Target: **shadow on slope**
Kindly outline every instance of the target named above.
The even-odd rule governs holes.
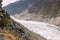
[[[59,1],[53,0],[32,0],[34,1],[30,0],[22,0],[24,1],[21,0],[16,2],[15,2],[8,5],[2,8],[4,9],[9,13],[13,15],[14,14],[18,14],[23,12],[27,9],[28,9],[28,13],[32,13],[36,14],[40,15],[38,14],[43,14],[43,16],[46,16],[51,17],[49,16],[54,17],[57,15],[57,12],[60,8],[59,9],[60,5],[59,7],[60,3],[59,4],[60,1],[58,0]]]
[[[13,16],[20,19],[30,20],[34,21],[38,21],[50,23],[56,25],[60,25],[60,20],[59,22],[60,18],[60,0],[32,0],[34,1],[30,0],[22,0],[24,1],[19,1],[8,5],[5,7],[4,8],[5,10],[13,15],[16,13],[18,15]],[[27,13],[26,11],[27,8]],[[25,12],[26,12],[26,13],[25,14]]]
[[[23,1],[18,1],[10,4],[2,8],[4,9],[9,13],[13,15],[13,14],[17,13],[18,14],[23,12],[24,10],[25,12],[25,9],[29,8],[29,4],[35,3],[37,1],[35,0],[31,1],[33,0],[25,0]]]

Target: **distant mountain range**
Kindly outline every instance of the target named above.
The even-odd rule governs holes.
[[[36,0],[32,0],[34,1],[30,0],[24,0],[26,1],[22,0],[24,1],[21,0],[16,2],[15,2],[8,5],[2,8],[4,9],[9,13],[13,14],[18,13],[22,13],[22,12],[26,10],[24,9],[26,9],[30,6],[28,5],[36,2],[38,1]]]
[[[53,13],[54,15],[54,7],[53,9],[54,5],[54,2],[56,1],[52,0],[32,0],[34,1],[30,0],[22,0],[24,1],[20,0],[20,1],[15,2],[8,5],[3,8],[4,9],[9,13],[13,14],[18,13],[16,14],[24,12],[27,8],[28,10],[28,12],[31,13],[39,13],[39,12],[44,14],[45,15],[52,14]],[[51,13],[50,14],[50,12],[51,12]]]
[[[59,22],[60,18],[60,0],[21,0],[16,2],[15,2],[8,5],[3,8],[4,9],[9,13],[12,15],[14,15],[14,17],[21,19],[28,20],[37,21],[46,22],[58,25],[60,25],[60,20]]]

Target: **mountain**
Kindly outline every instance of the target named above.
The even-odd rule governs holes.
[[[24,11],[26,10],[24,9],[26,9],[30,6],[28,5],[36,2],[36,0],[32,0],[34,1],[30,0],[20,1],[22,0],[15,2],[8,5],[2,8],[4,9],[9,13],[13,14],[18,13],[16,14],[21,13]]]
[[[1,4],[2,0],[0,0],[0,40],[47,40],[45,38],[33,32],[28,29],[23,25],[22,24],[17,22],[13,20],[7,12],[4,12],[6,11],[2,9]]]
[[[10,17],[7,13],[0,12],[0,20],[1,18],[0,23],[0,39],[3,40],[3,39],[6,40],[47,40],[45,38],[33,32],[28,29],[23,25],[22,24],[15,21],[11,18]]]
[[[32,0],[34,1],[30,0],[21,0],[23,1],[18,1],[10,4],[4,7],[3,10],[4,8],[7,12],[8,10],[8,13],[12,13],[10,14],[19,19],[29,20],[33,21],[37,21],[44,22],[52,24],[59,26],[60,26],[60,20],[59,22],[60,18],[60,0]]]
[[[1,2],[0,2],[0,8],[1,10],[0,10],[0,40],[60,40],[60,27],[52,25],[46,23],[42,23],[43,22],[25,21],[25,20],[17,19],[10,16],[8,13],[4,11],[1,6]],[[29,8],[25,10],[24,12],[21,13],[21,14],[18,14],[17,15],[15,14],[15,17],[17,16],[19,17],[20,16],[22,17],[23,16],[23,19],[24,19],[24,17],[29,18],[28,20],[32,20],[32,19],[29,18],[30,17],[33,18],[33,20],[36,20],[38,17],[41,17],[41,15],[40,12],[42,13],[42,17],[44,17],[42,18],[43,21],[43,18],[45,18],[44,20],[46,21],[45,19],[47,19],[47,18],[45,18],[46,16],[49,18],[49,17],[56,17],[56,14],[54,16],[52,16],[52,14],[50,16],[46,14],[46,12],[47,11],[46,8],[50,8],[50,6],[49,7],[45,5],[43,5],[43,4],[48,4],[49,3],[50,4],[48,0],[47,1],[41,0],[41,2],[40,2],[40,0],[39,0],[39,2],[36,0],[36,1],[34,0],[35,1],[34,4],[32,3],[32,5],[30,3]],[[40,10],[39,7],[36,6],[34,6],[39,4],[39,2],[41,3],[42,2],[42,7],[44,7],[42,8],[43,11],[42,12],[41,11],[39,11]],[[38,9],[38,12],[37,12],[37,10],[35,10],[36,7]],[[57,0],[58,3],[59,5],[59,1]],[[25,0],[21,0],[25,2]],[[53,1],[53,3],[56,3]],[[38,3],[38,4],[35,4],[35,3]],[[34,16],[36,19],[34,19]],[[58,6],[57,8],[59,8]],[[33,9],[31,10],[31,8]],[[47,12],[49,14],[49,12]],[[55,4],[53,5],[54,6]],[[57,12],[54,12],[57,13]],[[13,15],[13,14],[10,14]],[[50,1],[50,2],[52,2]],[[57,10],[59,10],[57,9]],[[48,10],[48,11],[50,11]],[[26,15],[26,14],[28,14]],[[27,15],[29,15],[27,16]],[[38,15],[40,15],[38,16]],[[39,18],[39,19],[41,19]],[[53,35],[53,34],[55,34]],[[28,1],[28,0],[27,0]],[[29,1],[30,2],[30,1]],[[55,6],[56,7],[56,6]],[[45,8],[46,7],[46,8]],[[44,9],[45,8],[45,9]],[[54,9],[54,8],[53,8]],[[46,10],[46,11],[45,10]],[[55,10],[56,11],[56,10]],[[43,12],[44,11],[44,12]],[[38,12],[39,12],[39,13]],[[43,12],[43,13],[42,12]],[[45,14],[46,14],[46,15]],[[24,15],[24,16],[23,16]],[[32,16],[31,16],[32,15]],[[59,18],[58,18],[59,19]],[[27,19],[26,20],[27,20]],[[55,21],[55,20],[54,21]]]

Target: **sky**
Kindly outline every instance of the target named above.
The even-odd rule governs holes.
[[[3,3],[2,7],[7,6],[9,4],[20,0],[3,0],[2,5]]]

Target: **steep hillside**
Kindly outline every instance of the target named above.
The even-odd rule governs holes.
[[[47,40],[45,38],[33,32],[28,29],[23,25],[20,23],[15,22],[14,20],[10,18],[9,14],[8,14],[3,11],[1,11],[0,14],[0,39],[3,40]],[[1,36],[2,36],[2,37],[1,38]]]
[[[5,9],[8,13],[13,14],[11,15],[18,13],[16,14],[21,13],[24,11],[25,11],[25,9],[29,8],[29,5],[36,2],[36,0],[31,1],[33,0],[27,0],[23,1],[21,0],[16,2],[15,2],[8,5],[2,8]]]
[[[59,22],[60,18],[60,0],[32,0],[34,1],[30,0],[22,0],[24,1],[19,1],[6,6],[6,7],[3,8],[7,10],[5,11],[7,11],[13,15],[17,18],[22,19],[36,21],[38,21],[50,23],[58,26],[60,25],[60,20]],[[14,15],[14,14],[15,14],[16,15]]]
[[[10,15],[2,9],[1,4],[2,0],[0,0],[0,40],[47,40],[45,38],[33,32],[28,29],[23,25],[20,23],[18,23],[11,18],[10,19]]]

